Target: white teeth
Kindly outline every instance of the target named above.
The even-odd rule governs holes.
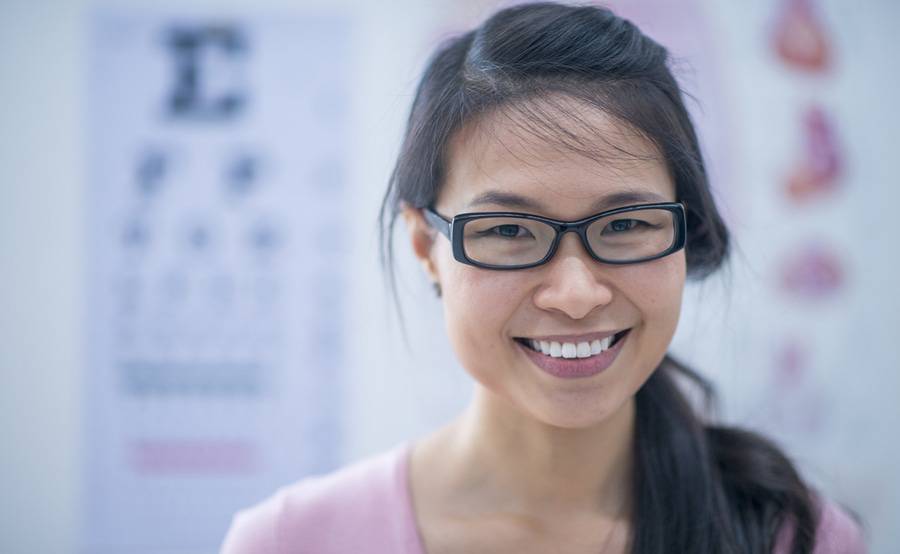
[[[560,343],[554,341],[550,343],[550,356],[555,357],[562,357],[562,349]]]
[[[609,336],[603,339],[596,339],[590,342],[568,343],[570,342],[542,341],[531,339],[527,340],[528,344],[535,350],[549,356],[556,358],[564,358],[568,359],[577,358],[585,358],[599,354],[610,348],[611,344],[614,340],[614,336]]]
[[[577,345],[577,358],[588,358],[591,354],[590,344],[586,342],[579,342]]]

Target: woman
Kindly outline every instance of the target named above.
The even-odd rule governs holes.
[[[442,299],[449,338],[459,360],[478,385],[469,407],[459,418],[431,435],[327,476],[305,479],[236,518],[222,552],[405,552],[414,554],[454,552],[760,553],[863,552],[860,530],[845,512],[807,487],[790,462],[773,444],[751,432],[704,423],[675,381],[680,375],[711,394],[708,383],[665,354],[677,325],[686,277],[704,277],[722,264],[728,251],[728,233],[712,200],[697,140],[678,88],[667,66],[667,51],[606,9],[541,3],[504,9],[473,31],[447,42],[432,58],[418,88],[402,149],[383,206],[383,246],[390,262],[390,230],[398,217],[404,218],[414,252]]]

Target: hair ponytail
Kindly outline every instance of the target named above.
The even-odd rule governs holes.
[[[676,372],[701,389],[707,404],[714,403],[715,391],[708,381],[668,355],[637,394],[636,453],[633,492],[636,501],[632,552],[639,554],[664,553],[771,554],[784,525],[793,527],[792,554],[812,553],[817,520],[812,493],[802,480],[790,460],[773,444],[756,433],[736,428],[706,424],[700,418],[675,379]]]

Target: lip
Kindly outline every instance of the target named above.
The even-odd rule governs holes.
[[[514,341],[530,360],[541,370],[555,377],[569,379],[591,377],[604,371],[612,365],[630,334],[631,329],[627,329],[619,340],[609,349],[597,355],[586,358],[553,358],[531,349],[518,341]],[[608,336],[615,333],[609,333],[604,336]]]

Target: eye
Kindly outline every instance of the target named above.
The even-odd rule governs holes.
[[[505,238],[525,238],[533,235],[528,229],[523,226],[514,224],[505,224],[492,227],[491,228],[480,232],[479,234],[486,236],[495,236]]]
[[[634,219],[617,219],[607,224],[603,231],[603,235],[609,232],[614,233],[623,233],[634,229],[640,225],[644,224],[644,222]]]

